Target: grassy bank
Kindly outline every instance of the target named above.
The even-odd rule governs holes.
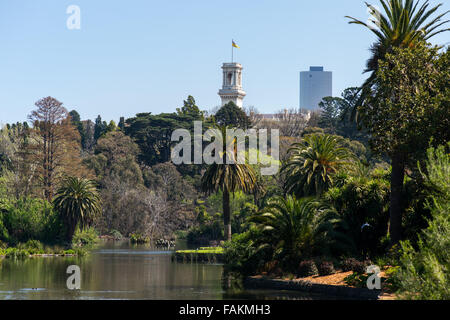
[[[195,262],[218,263],[223,263],[223,253],[224,251],[222,247],[201,247],[196,250],[179,250],[175,252],[172,257],[172,261],[183,262]]]

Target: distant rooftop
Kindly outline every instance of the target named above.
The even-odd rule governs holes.
[[[324,71],[324,67],[322,66],[311,66],[310,69],[310,71]]]

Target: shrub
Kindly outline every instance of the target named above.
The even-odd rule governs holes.
[[[264,263],[264,261],[268,261],[271,256],[270,248],[258,246],[255,242],[260,236],[259,231],[255,229],[250,229],[250,230],[241,234],[234,234],[232,240],[224,243],[224,252],[225,272],[230,273],[236,273],[244,276],[256,274],[260,270]]]
[[[335,271],[333,263],[329,261],[321,261],[323,262],[319,263],[317,267],[319,275],[322,276],[333,274],[335,273]]]
[[[316,275],[319,273],[316,265],[314,261],[312,260],[306,260],[299,263],[298,274],[301,277],[306,277]]]
[[[24,198],[16,200],[5,200],[0,207],[3,212],[0,216],[2,220],[0,223],[0,237],[12,244],[23,242],[34,239],[46,242],[53,242],[58,241],[62,238],[61,231],[63,229],[59,216],[53,209],[52,205],[45,200]],[[8,239],[5,239],[5,234],[7,235]]]
[[[272,260],[265,263],[264,264],[260,271],[263,272],[270,274],[274,274],[277,273],[277,270],[280,269],[279,266],[279,261],[275,260]]]
[[[113,238],[115,240],[122,240],[124,238],[122,234],[117,230],[112,230],[110,233],[110,234]]]
[[[29,249],[30,249],[39,250],[37,251],[43,250],[43,244],[38,240],[29,240],[25,243],[25,247]]]
[[[20,243],[17,245],[17,249],[25,250],[29,252],[28,253],[32,255],[35,254],[40,254],[44,253],[44,247],[42,243],[38,240],[29,240],[25,243]]]
[[[150,242],[150,238],[148,237],[146,237],[138,233],[133,233],[131,234],[130,235],[130,242],[133,244],[139,244],[148,243]]]
[[[6,251],[5,257],[7,258],[16,259],[22,259],[26,258],[30,255],[28,251],[23,249],[13,248],[7,248]]]
[[[88,228],[86,228],[82,230],[78,229],[77,230],[74,235],[72,239],[72,242],[73,246],[88,246],[88,247],[93,245],[97,242],[98,238],[98,234],[96,230],[92,227]]]
[[[74,255],[75,254],[75,250],[71,249],[66,250],[64,251],[64,255]]]
[[[353,286],[359,288],[366,288],[367,286],[367,280],[369,276],[361,273],[355,272],[354,272],[343,279],[347,285]]]
[[[349,258],[347,259],[346,259],[341,262],[341,266],[342,270],[346,272],[351,271],[361,274],[364,274],[366,270],[366,264],[354,258]]]
[[[81,247],[80,247],[73,249],[75,253],[78,257],[80,257],[84,256],[88,254],[88,251],[85,249]]]
[[[356,255],[364,254],[375,255],[384,253],[385,246],[382,242],[383,237],[385,237],[389,218],[389,206],[390,184],[383,176],[374,171],[371,175],[359,177],[349,177],[342,186],[331,188],[328,192],[324,194],[324,200],[333,206],[339,214],[341,222],[339,223],[338,230],[345,234],[345,242],[346,246],[342,248],[336,246],[335,250],[337,255],[341,254]],[[371,226],[363,232],[361,232],[361,226],[366,223]]]
[[[186,237],[188,244],[203,244],[208,245],[210,241],[223,239],[223,224],[217,220],[213,222],[206,224],[191,228],[188,232]]]
[[[174,232],[174,234],[176,238],[176,239],[185,240],[187,237],[188,231],[184,230],[178,230]]]

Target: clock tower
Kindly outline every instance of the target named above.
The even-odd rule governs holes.
[[[223,82],[222,89],[220,89],[218,93],[221,98],[222,102],[222,106],[226,104],[231,101],[235,103],[238,107],[243,108],[243,99],[246,95],[245,91],[242,88],[242,72],[243,68],[241,64],[233,62],[234,63],[225,63],[222,65],[223,75]]]

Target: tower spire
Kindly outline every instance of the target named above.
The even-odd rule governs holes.
[[[241,108],[243,107],[243,100],[246,94],[242,87],[242,72],[243,68],[242,65],[236,62],[230,63],[223,63],[222,67],[223,73],[223,82],[222,89],[220,89],[218,93],[221,98],[222,102],[222,106],[226,104],[231,101]],[[234,46],[236,44],[233,42]]]

